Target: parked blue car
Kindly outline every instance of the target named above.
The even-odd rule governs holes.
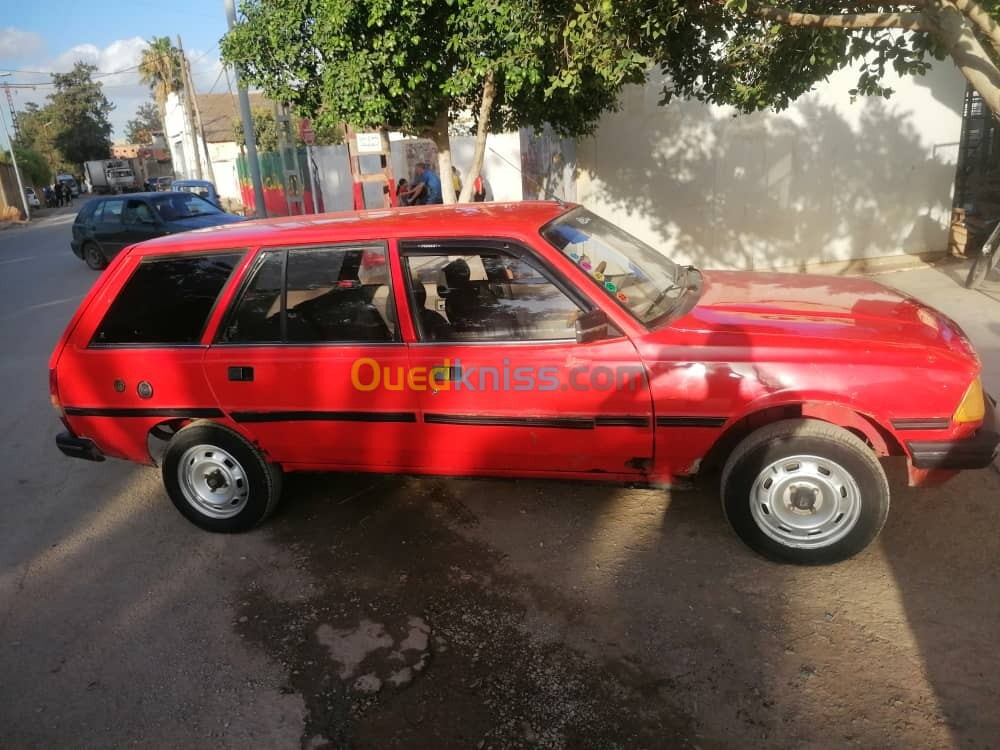
[[[172,183],[171,190],[195,194],[204,199],[210,202],[221,209],[222,205],[214,184],[208,181],[200,180],[177,180]]]

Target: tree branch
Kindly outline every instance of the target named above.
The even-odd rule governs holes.
[[[955,7],[967,17],[986,37],[995,51],[1000,55],[1000,26],[976,0],[952,0]]]
[[[815,14],[795,12],[787,9],[764,5],[750,7],[751,14],[770,21],[791,26],[857,29],[880,28],[895,28],[913,31],[927,32],[933,30],[921,12],[876,13],[851,14]]]

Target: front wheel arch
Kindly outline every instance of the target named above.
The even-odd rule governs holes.
[[[902,444],[894,434],[871,417],[848,406],[834,402],[807,400],[756,409],[740,417],[731,424],[718,436],[701,461],[697,471],[698,475],[715,474],[720,472],[728,457],[740,442],[756,430],[781,420],[807,418],[828,423],[847,430],[865,442],[878,457],[907,456]]]

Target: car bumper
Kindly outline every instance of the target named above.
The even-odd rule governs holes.
[[[913,467],[920,469],[944,469],[951,470],[978,469],[988,467],[997,455],[1000,438],[1000,420],[997,413],[995,401],[987,395],[986,402],[986,412],[982,426],[969,438],[963,440],[945,441],[912,441],[907,443]]]
[[[78,437],[68,431],[64,431],[56,436],[56,444],[60,451],[65,455],[70,457],[99,462],[105,460],[105,456],[95,443],[91,439]]]

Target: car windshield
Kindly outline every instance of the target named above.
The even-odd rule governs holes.
[[[207,199],[209,196],[209,191],[207,187],[198,185],[178,185],[174,184],[174,189],[178,191],[194,194]]]
[[[206,215],[215,215],[223,213],[212,204],[196,195],[187,193],[183,194],[179,193],[153,199],[153,204],[160,218],[166,221],[171,221]]]
[[[582,208],[576,208],[546,225],[542,230],[543,237],[576,264],[607,294],[644,324],[650,323],[670,312],[677,300],[686,291],[685,270],[649,246],[612,224]]]

